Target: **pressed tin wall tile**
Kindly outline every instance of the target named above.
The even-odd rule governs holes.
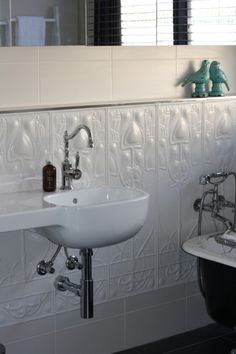
[[[147,106],[121,107],[108,110],[108,174],[109,184],[115,186],[122,186],[132,188],[144,189],[150,192],[151,198],[151,206],[154,202],[155,189],[156,149],[156,137],[155,106]],[[134,260],[142,258],[154,256],[156,247],[155,240],[153,209],[154,208],[150,207],[147,221],[143,229],[133,239],[121,244],[110,247],[109,253],[111,266],[110,281],[110,288],[109,292],[111,298],[119,297],[136,292],[142,289],[144,290],[155,287],[155,262],[150,265],[148,269],[135,269],[136,264]],[[120,268],[121,262],[130,266],[123,269],[122,273],[117,276],[112,275],[113,270]],[[130,260],[131,262],[124,262]]]
[[[23,236],[23,232],[8,232],[1,235],[0,260],[0,287],[7,286],[15,284],[24,282],[24,257]]]
[[[150,291],[159,287],[166,288],[175,284],[191,281],[196,278],[196,258],[181,252],[181,242],[196,235],[197,215],[192,209],[193,201],[203,193],[198,179],[201,174],[223,169],[236,169],[236,101],[232,99],[204,103],[200,102],[191,103],[187,102],[150,105],[132,105],[109,108],[65,110],[50,112],[0,115],[0,152],[1,184],[0,191],[30,189],[41,187],[41,168],[47,157],[54,158],[58,173],[58,185],[60,185],[60,164],[63,158],[63,134],[66,129],[70,132],[79,124],[87,124],[92,130],[95,142],[95,149],[86,148],[87,136],[83,133],[70,142],[72,161],[77,150],[81,153],[81,168],[84,178],[75,186],[81,188],[105,185],[142,189],[150,193],[151,197],[147,221],[136,237],[124,243],[105,248],[94,250],[93,268],[95,303],[107,303],[109,299],[122,298]],[[49,259],[57,247],[29,230],[23,233],[17,232],[7,238],[2,238],[0,254],[1,269],[0,276],[0,326],[17,323],[52,314],[79,309],[80,299],[72,294],[58,292],[53,287],[54,278],[59,274],[64,274],[77,283],[80,278],[79,270],[68,271],[65,266],[65,254],[61,253],[55,262],[56,274],[43,277],[36,275],[36,264],[43,258]],[[232,180],[225,188],[228,199],[232,199]],[[6,249],[13,249],[15,263],[8,259]],[[206,219],[209,231],[215,227],[212,220]],[[69,250],[69,254],[74,254],[79,257],[79,250]]]
[[[38,188],[41,186],[41,169],[50,154],[50,145],[49,140],[50,128],[49,113],[33,113],[10,114],[0,114],[0,168],[2,172],[0,178],[0,191],[4,192],[18,190],[26,190]]]
[[[236,132],[236,104],[235,99],[231,101],[222,101],[208,102],[204,103],[204,152],[203,156],[205,173],[209,173],[217,171],[236,171],[236,138],[235,140]],[[220,193],[224,194],[227,199],[233,201],[234,182],[234,178],[232,177],[227,179],[226,183],[222,186],[219,187]],[[204,218],[203,231],[208,233],[213,231],[218,228],[223,226],[214,222],[209,215],[205,215]],[[224,214],[232,219],[232,214],[230,210],[226,210]]]
[[[94,304],[103,303],[108,300],[108,286],[107,282],[108,276],[108,272],[107,267],[97,267],[93,269],[94,293]],[[74,310],[80,308],[80,298],[74,294],[69,292],[63,292],[55,291],[55,310],[57,313]],[[69,277],[71,281],[78,284],[80,281],[80,273],[77,269],[76,271],[64,273],[65,275]]]
[[[189,274],[192,270],[191,265],[186,273],[186,266],[181,265],[181,242],[195,234],[197,217],[192,208],[192,204],[199,192],[198,178],[202,170],[202,105],[197,103],[182,103],[180,104],[160,104],[158,107],[158,122],[159,126],[158,151],[159,162],[158,171],[159,178],[157,198],[159,219],[158,228],[158,254],[159,286],[166,286],[178,282],[185,281],[189,278]]]
[[[34,318],[38,318],[52,314],[53,314],[52,299],[52,293],[40,293],[39,294],[28,296],[21,298],[15,298],[5,302],[0,303],[0,326],[4,326],[7,324],[18,323],[24,321],[30,320]]]
[[[25,276],[25,280],[28,281],[39,278],[42,278],[42,276],[38,275],[36,270],[37,268],[37,264],[42,260],[46,259],[50,259],[55,251],[56,246],[45,238],[41,236],[32,230],[28,230],[24,232],[24,254]],[[46,275],[46,277],[50,277],[50,275]]]
[[[236,101],[229,101],[227,102],[219,102],[205,103],[204,106],[204,166],[208,173],[216,171],[225,170],[229,171],[235,168],[236,150],[236,141],[235,137],[236,129]]]
[[[139,107],[110,109],[108,113],[109,154],[108,158],[109,162],[109,180],[111,184],[120,184],[126,187],[137,188],[142,189],[145,184],[145,174],[155,170],[155,106],[143,106]]]

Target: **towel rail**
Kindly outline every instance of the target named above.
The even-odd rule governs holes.
[[[45,22],[48,23],[54,23],[56,20],[57,19],[51,18],[45,18]],[[8,21],[0,21],[0,26],[6,26],[8,25]],[[11,20],[10,18],[10,22],[17,22],[17,19],[16,18],[12,18]]]
[[[48,22],[54,22],[57,20],[53,18],[45,18],[45,20],[46,24]],[[13,18],[9,21],[13,22],[17,22],[17,18]]]
[[[54,6],[53,9],[53,17],[51,18],[45,18],[45,24],[50,23],[54,24],[53,32],[52,36],[53,40],[53,44],[57,45],[61,45],[60,31],[59,14],[59,8],[58,6]],[[8,21],[2,20],[0,22],[0,26],[6,27],[10,24],[15,23],[17,23],[17,18],[12,18]],[[12,39],[9,38],[8,42],[7,39],[7,30],[6,32],[6,36],[5,41],[8,46],[11,46]]]

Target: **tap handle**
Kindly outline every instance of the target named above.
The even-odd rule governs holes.
[[[78,169],[79,166],[80,158],[79,152],[76,152],[75,159],[75,169]]]
[[[201,175],[199,179],[199,183],[202,185],[205,185],[209,183],[209,176],[207,175]]]
[[[229,173],[227,172],[216,172],[218,173],[213,173],[206,175],[204,175],[200,176],[199,184],[203,185],[209,184],[216,185],[220,184],[226,180],[229,175]]]

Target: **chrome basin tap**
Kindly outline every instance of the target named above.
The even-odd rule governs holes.
[[[88,137],[88,147],[93,149],[94,145],[91,131],[89,127],[83,124],[82,124],[78,126],[77,126],[74,131],[70,134],[68,134],[67,130],[65,131],[64,136],[64,159],[61,166],[62,178],[62,182],[61,189],[64,190],[68,190],[72,189],[72,185],[71,183],[73,179],[77,180],[81,178],[82,174],[81,170],[79,169],[79,165],[80,157],[79,152],[76,153],[75,160],[75,167],[73,168],[71,163],[69,159],[69,140],[73,139],[83,128],[86,132]]]

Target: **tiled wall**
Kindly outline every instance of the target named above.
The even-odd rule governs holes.
[[[197,180],[200,174],[221,169],[235,169],[236,138],[236,98],[228,99],[132,105],[84,109],[8,114],[0,114],[0,135],[1,192],[41,188],[41,169],[45,159],[50,157],[56,165],[59,175],[63,152],[62,136],[65,129],[71,130],[79,123],[87,124],[92,130],[95,142],[95,149],[86,148],[86,136],[82,134],[71,142],[71,157],[80,149],[82,178],[75,186],[81,188],[106,184],[144,189],[151,194],[150,208],[146,224],[136,237],[122,244],[94,250],[93,266],[96,309],[94,320],[81,320],[79,314],[79,299],[72,294],[57,292],[53,286],[53,279],[59,274],[66,274],[75,282],[80,281],[78,271],[68,272],[65,267],[65,257],[61,253],[55,263],[56,274],[43,277],[36,274],[37,262],[52,255],[55,245],[31,231],[8,233],[1,236],[0,261],[0,342],[7,344],[7,354],[42,354],[66,354],[79,349],[80,354],[110,354],[119,350],[152,341],[198,327],[210,322],[196,284],[196,274],[195,259],[181,251],[181,242],[196,234],[197,217],[192,208],[193,201],[202,194]],[[207,231],[215,226],[208,223]]]
[[[236,94],[236,75],[235,64],[236,46],[189,46],[155,47],[92,47],[66,46],[68,47],[14,48],[0,48],[0,108],[31,106],[53,106],[94,102],[107,102],[121,100],[153,99],[175,97],[191,97],[191,87],[181,88],[180,83],[186,75],[200,67],[202,59],[219,60],[223,69],[228,77],[231,90],[230,93]]]

